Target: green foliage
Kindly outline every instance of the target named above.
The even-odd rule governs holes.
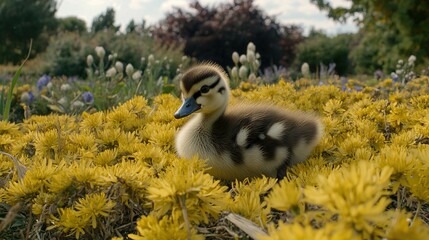
[[[115,10],[112,8],[107,8],[105,13],[100,14],[100,15],[95,18],[94,19],[92,23],[91,30],[94,33],[104,30],[112,30],[115,32],[119,31],[120,26],[115,26]]]
[[[65,18],[59,18],[58,21],[58,31],[61,32],[74,32],[83,33],[87,31],[86,22],[83,20],[76,17],[67,17]]]
[[[179,42],[184,44],[184,54],[197,58],[200,61],[207,60],[215,62],[225,67],[233,64],[229,57],[234,51],[245,52],[247,44],[252,41],[258,48],[258,50],[261,54],[261,65],[263,68],[280,62],[287,63],[286,58],[291,59],[294,47],[301,38],[301,32],[299,27],[286,27],[282,26],[276,21],[274,17],[268,16],[260,9],[254,5],[253,0],[236,0],[231,3],[221,4],[215,7],[202,6],[198,1],[191,4],[192,11],[188,11],[181,9],[177,9],[167,15],[152,32],[154,36],[168,44],[174,44]]]
[[[298,46],[296,61],[297,65],[301,66],[305,61],[309,64],[311,72],[316,72],[321,73],[320,64],[326,65],[332,63],[336,64],[335,70],[337,74],[344,75],[352,72],[351,64],[348,56],[353,35],[351,34],[342,34],[332,37],[327,36],[323,34],[314,32],[303,43]]]
[[[361,60],[371,58],[378,64],[382,64],[385,71],[392,71],[398,58],[405,58],[413,54],[419,59],[423,59],[423,61],[428,61],[429,57],[429,50],[427,47],[429,44],[429,17],[429,1],[373,0],[353,0],[350,8],[341,7],[333,8],[327,0],[310,0],[314,3],[321,9],[327,11],[329,16],[335,20],[342,21],[352,17],[363,26],[361,34],[363,34],[359,47],[354,54],[356,60]],[[357,62],[357,67],[359,72],[363,70],[369,65],[369,61]],[[371,50],[367,51],[364,49],[370,45]],[[372,65],[369,69],[373,69]]]
[[[136,67],[141,66],[141,58],[153,54],[158,57],[162,56],[171,59],[170,68],[165,74],[172,78],[176,74],[175,70],[181,62],[182,55],[180,46],[174,49],[161,46],[154,39],[140,31],[127,34],[117,34],[113,31],[98,31],[95,35],[89,34],[81,34],[70,32],[60,34],[56,37],[51,39],[51,43],[48,48],[46,54],[40,57],[50,64],[44,71],[56,76],[78,76],[82,77],[86,76],[85,64],[86,58],[89,54],[93,54],[95,46],[103,46],[106,51],[104,62],[107,62],[109,55],[117,54],[118,56],[115,60],[130,63]]]
[[[0,63],[10,63],[17,64],[25,57],[28,50],[28,41],[33,38],[34,44],[33,49],[35,53],[41,52],[47,47],[47,39],[45,35],[56,28],[55,14],[56,10],[56,0],[2,0],[0,3]]]

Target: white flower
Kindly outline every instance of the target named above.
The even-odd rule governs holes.
[[[408,60],[408,64],[410,65],[414,65],[414,64],[416,60],[416,56],[412,55],[411,55]]]
[[[403,72],[403,70],[401,69],[397,69],[396,72],[396,74],[401,75]]]
[[[242,54],[244,55],[241,55],[239,60],[241,64],[245,64],[247,62],[247,58],[246,55]]]
[[[106,73],[106,77],[112,77],[116,75],[117,73],[116,69],[113,67],[109,69],[108,69]]]
[[[47,85],[47,89],[50,91],[51,91],[53,87],[53,83],[51,82],[50,81]]]
[[[85,105],[82,101],[76,100],[78,101],[73,102],[71,106],[71,109],[79,109],[85,106]]]
[[[88,55],[86,60],[88,68],[89,67],[91,67],[94,61],[93,56],[92,55]]]
[[[134,74],[134,68],[132,64],[127,64],[126,68],[125,72],[126,71],[127,76],[130,76],[128,77],[132,76],[133,72]]]
[[[67,84],[62,84],[60,88],[61,91],[65,92],[71,90],[72,88],[69,84],[65,83]]]
[[[238,76],[238,70],[236,66],[234,66],[231,70],[231,74],[232,78],[237,78]]]
[[[256,46],[252,43],[254,42],[249,42],[247,46],[247,50],[248,52],[251,51],[255,52],[256,50]]]
[[[141,72],[142,73],[139,69],[139,71],[134,72],[134,74],[132,74],[132,79],[138,81],[136,80],[140,80],[141,76]]]
[[[401,65],[403,64],[403,60],[398,60],[398,64]]]
[[[153,65],[155,61],[154,55],[152,54],[151,53],[148,57],[148,63],[151,65]]]
[[[235,65],[237,65],[239,61],[239,57],[240,58],[238,53],[237,52],[233,52],[232,57],[232,59]]]
[[[187,60],[187,56],[182,56],[182,61],[186,61]]]
[[[253,62],[255,59],[255,53],[252,51],[248,51],[247,54],[247,61],[249,62]]]
[[[254,60],[253,63],[253,67],[254,69],[258,69],[260,67],[260,63],[259,60]]]
[[[97,46],[96,48],[95,46],[95,51],[97,55],[100,59],[103,59],[105,55],[105,49],[101,46]]]
[[[309,64],[305,62],[304,62],[301,67],[301,72],[303,76],[308,76],[310,73]]]
[[[66,97],[62,97],[58,102],[61,106],[65,107],[68,106],[69,101],[68,100]]]
[[[21,95],[21,102],[26,103],[30,101],[30,94],[27,92],[23,92]]]
[[[123,67],[124,69],[123,63],[119,61],[116,61],[115,66],[116,69],[118,73],[122,73],[123,71]]]
[[[246,79],[247,77],[248,70],[245,66],[241,66],[239,70],[239,77],[242,79]]]
[[[108,59],[110,61],[112,61],[114,57],[113,56],[112,54],[109,54]]]
[[[255,83],[256,81],[256,75],[253,73],[251,73],[248,78],[248,81],[252,83]]]

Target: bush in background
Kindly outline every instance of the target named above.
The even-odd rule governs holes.
[[[301,66],[305,61],[309,64],[311,72],[315,72],[320,73],[322,70],[321,64],[326,65],[335,64],[335,72],[340,75],[345,75],[353,72],[352,71],[351,62],[349,58],[350,46],[353,38],[353,34],[340,34],[334,37],[330,37],[323,33],[313,31],[305,41],[298,46],[296,61],[297,65]]]
[[[233,64],[230,58],[231,54],[235,51],[240,52],[245,52],[247,44],[252,41],[257,47],[262,57],[261,62],[262,69],[273,64],[279,64],[282,59],[289,58],[293,58],[293,56],[287,56],[285,53],[289,54],[294,53],[283,44],[287,43],[293,43],[292,46],[301,39],[301,32],[298,27],[284,27],[279,24],[274,17],[268,16],[260,9],[254,5],[253,0],[236,0],[231,3],[222,4],[215,7],[211,7],[203,6],[197,1],[191,4],[192,11],[186,11],[182,9],[177,9],[165,17],[152,31],[153,35],[164,43],[171,44],[184,43],[184,53],[200,60],[208,60],[213,61],[225,67]]]

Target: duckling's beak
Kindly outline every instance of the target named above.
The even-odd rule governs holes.
[[[176,112],[173,116],[177,119],[185,117],[200,109],[201,107],[201,105],[197,104],[197,103],[194,97],[190,97],[190,98],[184,100],[183,104],[182,105]]]

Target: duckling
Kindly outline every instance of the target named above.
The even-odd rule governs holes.
[[[209,63],[204,63],[190,68],[185,72],[180,80],[180,85],[183,103],[174,115],[176,119],[182,118],[192,114],[194,115],[179,131],[176,136],[176,151],[180,157],[187,159],[197,156],[207,161],[209,168],[208,173],[217,178],[228,180],[242,179],[264,175],[281,179],[285,177],[287,167],[305,161],[322,136],[323,127],[319,119],[312,114],[288,111],[274,106],[261,104],[240,104],[234,107],[228,107],[230,91],[229,84],[229,79],[224,71],[220,66]]]

